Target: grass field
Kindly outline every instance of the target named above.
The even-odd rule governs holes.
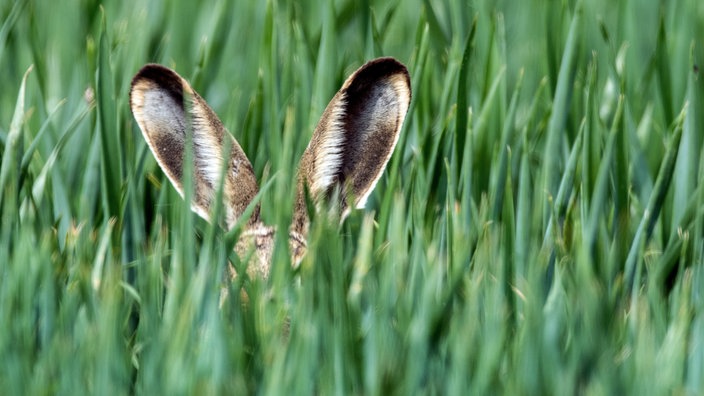
[[[700,1],[444,1],[424,0],[354,1],[135,1],[0,1],[0,361],[0,394],[557,394],[700,394],[704,388],[704,103],[704,81],[697,65],[704,65],[704,3]],[[145,62],[158,62],[178,70],[209,103],[245,150],[265,191],[261,198],[263,219],[285,230],[291,219],[295,168],[322,111],[347,76],[368,59],[393,55],[409,67],[414,97],[396,150],[365,211],[355,211],[341,227],[317,217],[312,223],[307,256],[298,270],[291,270],[285,239],[278,240],[272,275],[268,280],[237,278],[222,309],[217,307],[226,264],[239,261],[232,250],[235,237],[193,215],[157,166],[128,108],[129,80]]]

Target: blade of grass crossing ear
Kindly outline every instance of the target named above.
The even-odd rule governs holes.
[[[262,198],[273,186],[275,179],[272,177],[260,187],[259,191],[245,209],[240,217],[235,224],[225,235],[225,240],[228,245],[234,246],[241,232],[250,218],[256,207],[260,202]]]
[[[172,302],[176,303],[183,297],[179,294],[186,292],[188,280],[193,273],[196,259],[194,228],[195,228],[195,213],[191,210],[195,189],[195,175],[193,133],[192,107],[193,103],[187,92],[184,91],[183,101],[186,127],[185,134],[182,177],[183,191],[183,199],[174,203],[173,208],[179,212],[180,216],[175,217],[180,221],[178,225],[179,231],[173,237],[176,247],[172,262],[174,275],[174,288],[179,296]],[[174,305],[173,309],[177,309]]]
[[[209,262],[210,258],[206,255],[213,251],[212,250],[218,230],[225,223],[222,215],[224,208],[223,206],[224,202],[223,196],[224,192],[225,178],[228,166],[228,161],[223,161],[220,172],[219,180],[221,180],[216,187],[216,193],[212,200],[213,204],[211,210],[210,216],[211,220],[207,228],[204,236],[203,247],[200,252],[200,262]],[[231,145],[232,139],[223,139],[222,158],[231,158]]]

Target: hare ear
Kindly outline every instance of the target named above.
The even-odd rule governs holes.
[[[411,97],[410,77],[405,66],[393,58],[379,58],[366,63],[349,77],[328,105],[302,158],[299,173],[299,189],[294,221],[294,230],[305,234],[307,219],[304,194],[306,187],[316,202],[330,195],[336,187],[340,189],[340,209],[344,219],[350,207],[361,208],[382,174],[398,140],[399,134],[408,109]]]
[[[239,145],[224,127],[213,111],[182,77],[168,68],[153,63],[143,67],[132,80],[130,95],[130,104],[132,112],[148,144],[158,163],[178,192],[183,196],[183,186],[182,182],[184,149],[188,128],[192,132],[193,148],[194,196],[191,205],[193,210],[208,221],[212,202],[219,184],[223,165],[226,138],[230,143],[230,152],[225,175],[224,196],[225,201],[226,223],[229,228],[233,226],[257,193],[258,187],[251,164]],[[258,221],[258,207],[249,222]]]

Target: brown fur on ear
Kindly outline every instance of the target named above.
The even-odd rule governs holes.
[[[148,64],[141,69],[132,80],[130,95],[131,110],[151,150],[160,166],[179,193],[183,196],[182,180],[184,148],[189,121],[193,136],[194,182],[194,196],[191,208],[202,217],[208,219],[213,198],[219,185],[223,162],[225,139],[229,139],[230,147],[230,155],[227,159],[227,166],[224,190],[226,221],[228,228],[233,226],[257,193],[258,189],[252,166],[239,145],[225,128],[214,112],[180,75],[166,67],[154,64]],[[258,207],[248,223],[252,224],[259,221],[259,209]],[[184,100],[189,101],[186,107]]]
[[[363,207],[368,196],[372,191],[386,166],[397,142],[411,99],[410,77],[405,66],[393,58],[379,58],[366,63],[350,76],[326,108],[301,161],[299,175],[297,199],[292,229],[301,234],[306,235],[308,221],[304,193],[306,185],[314,200],[318,203],[333,192],[336,187],[340,189],[340,210],[344,219],[350,207]],[[348,202],[348,197],[352,198],[353,202]]]

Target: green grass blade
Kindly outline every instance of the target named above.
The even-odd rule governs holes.
[[[0,27],[0,61],[4,60],[3,59],[7,38],[14,26],[17,22],[21,14],[23,9],[28,2],[29,1],[24,0],[13,2],[12,8]]]
[[[113,76],[110,60],[110,45],[107,35],[107,17],[103,10],[102,25],[98,55],[98,69],[96,91],[97,109],[100,121],[99,136],[101,143],[102,190],[103,192],[104,214],[107,218],[114,217],[119,218],[120,210],[122,177],[121,168],[121,145],[118,139],[119,135],[116,110],[117,104],[114,87]],[[119,223],[115,234],[119,236]]]
[[[594,191],[590,203],[589,215],[586,232],[586,244],[594,256],[596,247],[599,230],[599,226],[604,220],[605,205],[609,196],[609,188],[610,176],[612,169],[617,142],[620,132],[620,120],[623,110],[623,98],[621,97],[618,104],[614,120],[598,170]]]
[[[459,71],[457,87],[457,107],[458,109],[455,128],[454,141],[453,145],[455,149],[453,154],[455,159],[452,163],[454,167],[453,170],[455,180],[464,163],[470,164],[473,158],[463,158],[462,153],[468,133],[468,121],[467,117],[468,103],[468,94],[469,90],[467,86],[468,76],[471,73],[472,67],[470,60],[474,46],[474,41],[477,28],[477,17],[475,17],[472,23],[472,27],[468,35],[466,40]],[[466,188],[470,188],[467,184]]]
[[[493,207],[492,218],[498,221],[499,214],[502,209],[509,163],[510,147],[513,140],[513,134],[515,127],[515,116],[523,79],[523,70],[521,70],[518,81],[514,90],[509,107],[502,132],[499,148],[500,155],[499,156],[498,171],[492,182],[492,189],[494,198],[492,206]]]
[[[560,66],[547,133],[547,139],[545,145],[543,190],[552,196],[556,195],[559,184],[560,173],[563,169],[563,161],[561,153],[561,149],[571,96],[574,77],[576,72],[577,58],[579,54],[579,41],[583,15],[581,3],[579,3],[573,16]]]
[[[643,266],[639,264],[639,257],[642,253],[643,245],[651,236],[653,229],[663,207],[664,201],[673,178],[678,153],[680,149],[680,143],[682,135],[682,125],[687,112],[687,107],[685,106],[677,120],[675,121],[673,133],[668,144],[668,149],[655,182],[655,185],[650,197],[630,248],[625,265],[625,275],[627,290],[633,293],[637,288],[637,282]]]
[[[25,112],[25,88],[27,77],[32,69],[31,65],[23,76],[18,95],[14,113],[6,140],[2,161],[0,165],[0,204],[0,210],[3,206],[3,203],[7,194],[18,194],[19,184],[19,170],[18,166],[21,160],[20,153],[22,149],[21,131],[24,122]]]

